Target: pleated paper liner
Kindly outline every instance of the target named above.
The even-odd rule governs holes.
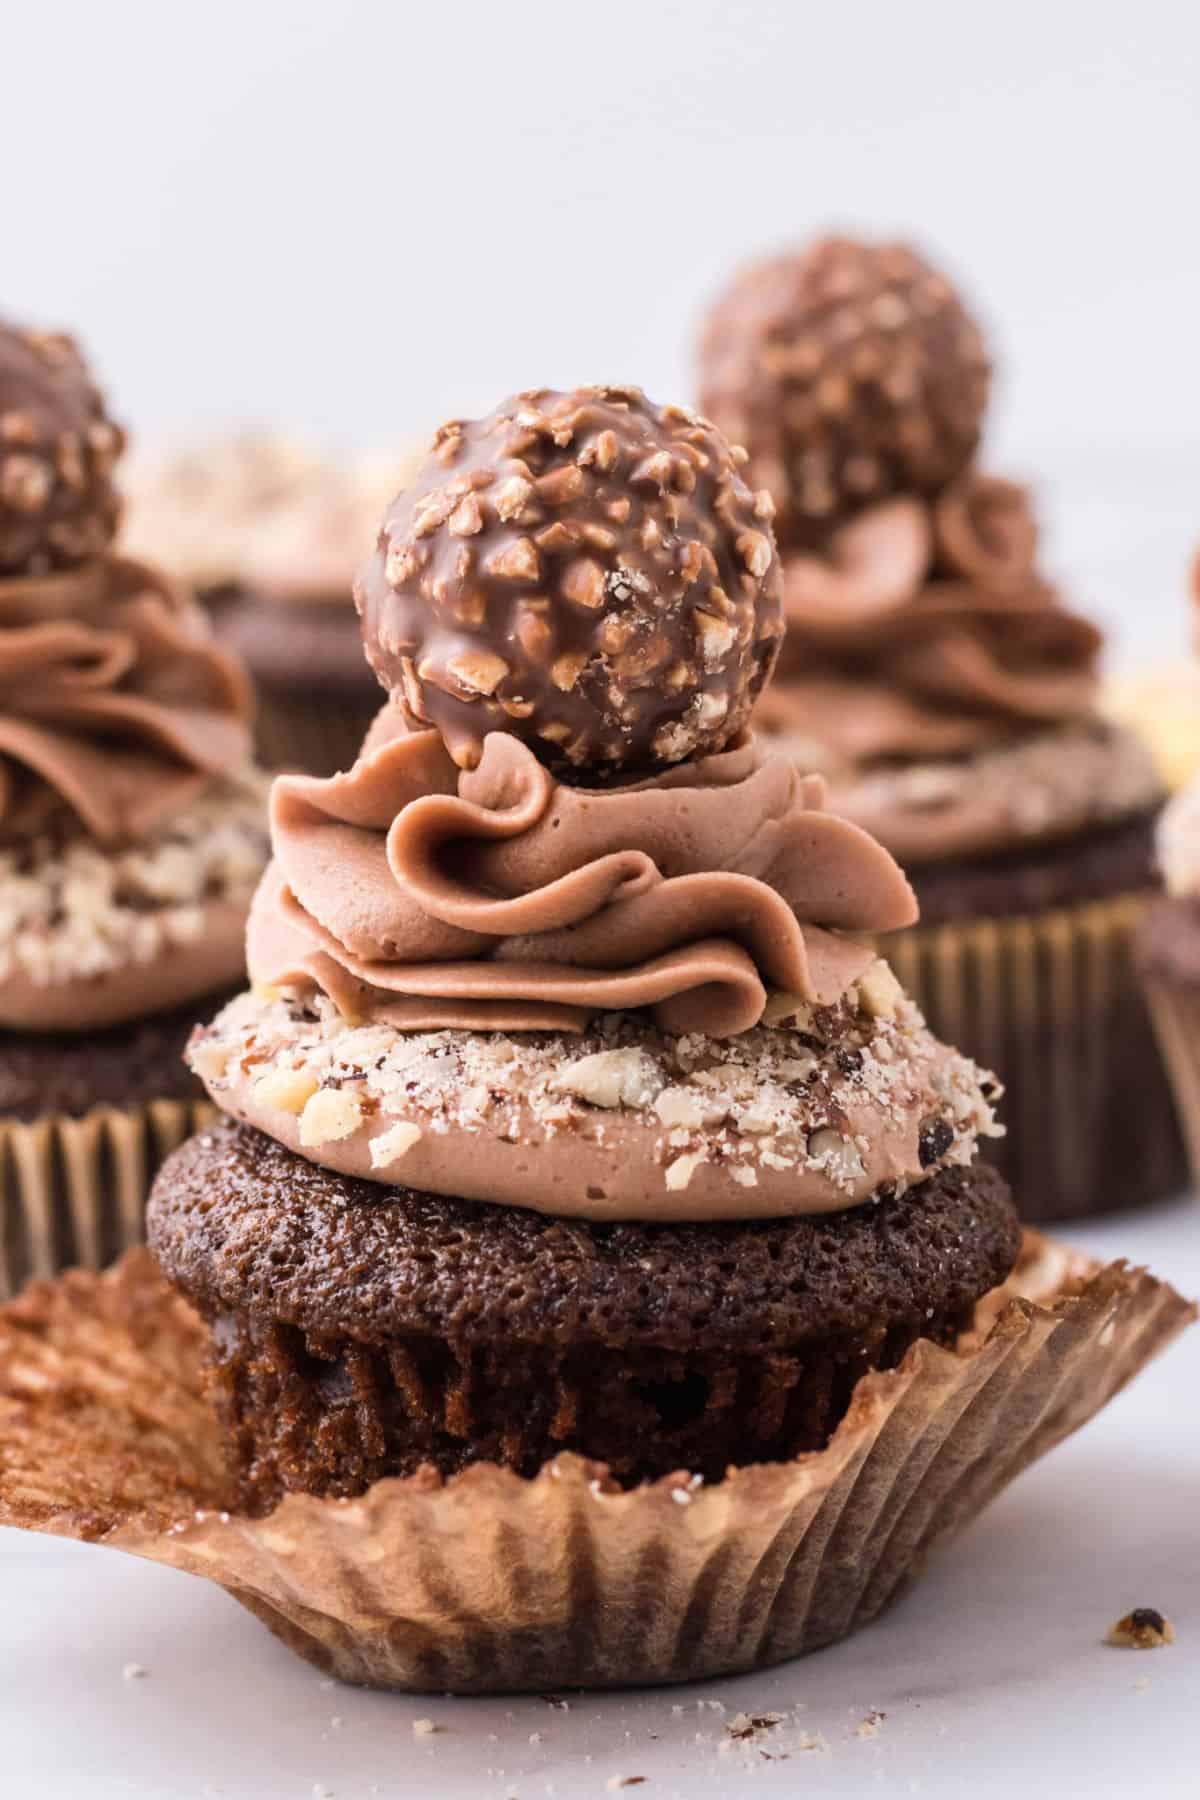
[[[353,766],[365,737],[384,700],[384,694],[365,672],[362,696],[327,695],[315,690],[285,691],[259,685],[255,730],[257,757],[262,766],[272,770],[300,771],[325,777]]]
[[[101,1269],[126,1249],[143,1241],[143,1217],[150,1182],[167,1155],[214,1114],[208,1101],[159,1100],[133,1111],[100,1106],[79,1117],[49,1115],[29,1123],[0,1117],[0,1299],[12,1296],[32,1277],[49,1277],[70,1266]]]
[[[867,1624],[906,1585],[936,1541],[959,1529],[1028,1464],[1093,1415],[1195,1316],[1195,1309],[1144,1271],[1092,1264],[1032,1234],[1013,1280],[981,1303],[974,1328],[953,1352],[920,1340],[894,1371],[864,1376],[828,1448],[787,1463],[748,1467],[706,1487],[680,1474],[625,1493],[598,1466],[565,1453],[530,1480],[482,1463],[445,1482],[432,1472],[378,1482],[361,1498],[337,1502],[293,1493],[263,1519],[229,1513],[218,1429],[203,1394],[204,1332],[195,1315],[162,1282],[147,1252],[134,1250],[105,1276],[74,1271],[0,1308],[0,1523],[103,1543],[215,1580],[309,1662],[347,1681],[418,1691],[482,1692],[677,1682],[767,1666],[828,1644]]]
[[[1200,1185],[1200,992],[1152,975],[1143,974],[1143,985],[1165,1063],[1172,1081],[1176,1103],[1190,1160],[1193,1182]]]
[[[983,1150],[1009,1181],[1023,1217],[1041,1222],[1076,1218],[1157,1200],[1187,1184],[1187,1163],[1169,1082],[1133,962],[1130,940],[1146,897],[1129,895],[1033,915],[919,927],[881,941],[881,950],[938,1035],[997,1073],[1007,1089],[1000,1113],[1008,1134]]]

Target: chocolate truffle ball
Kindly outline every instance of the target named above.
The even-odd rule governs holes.
[[[65,335],[35,332],[0,323],[0,573],[33,572],[76,564],[105,549],[114,537],[121,506],[110,475],[125,443],[123,432],[106,414],[103,400],[75,343]]]
[[[452,421],[438,431],[431,454],[385,515],[376,548],[356,588],[368,657],[384,685],[396,694],[413,722],[437,726],[459,767],[475,766],[485,733],[499,728],[528,742],[546,763],[584,778],[629,777],[723,746],[739,732],[772,668],[782,632],[781,575],[771,527],[771,496],[751,493],[738,470],[743,457],[708,422],[677,406],[656,407],[636,387],[604,387],[519,393],[482,421]]]
[[[991,372],[980,332],[949,282],[910,248],[829,238],[798,254],[783,256],[744,271],[711,311],[701,342],[701,401],[720,429],[751,452],[747,477],[772,492],[778,507],[777,532],[781,545],[814,546],[844,517],[892,492],[936,493],[962,471],[978,443]]]

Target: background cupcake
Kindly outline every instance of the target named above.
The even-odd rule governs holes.
[[[937,1029],[1007,1075],[1010,1134],[996,1152],[1027,1217],[1071,1216],[1154,1199],[1182,1182],[1181,1148],[1163,1075],[1129,961],[1129,930],[1153,881],[1152,838],[1163,789],[1150,752],[1136,735],[1103,717],[1098,706],[1099,631],[1066,608],[1038,566],[1036,521],[1021,487],[982,473],[974,463],[988,388],[988,365],[979,332],[947,281],[908,249],[831,240],[743,274],[713,310],[702,348],[702,403],[730,435],[745,434],[751,470],[778,499],[788,637],[759,719],[807,766],[828,774],[831,805],[880,837],[906,867],[921,902],[922,928],[888,950]]]
[[[325,774],[350,766],[381,700],[378,687],[365,661],[351,594],[352,574],[368,552],[382,506],[403,482],[412,455],[338,458],[292,439],[248,432],[214,439],[172,457],[143,463],[132,478],[129,541],[188,580],[211,611],[217,634],[248,666],[258,690],[257,741],[259,757],[268,767],[294,767]]]
[[[111,549],[120,510],[111,477],[124,442],[74,345],[66,338],[4,327],[0,329],[0,1180],[0,1285],[7,1291],[70,1260],[97,1265],[139,1235],[147,1180],[162,1154],[190,1130],[200,1092],[178,1060],[195,1018],[239,981],[246,910],[266,854],[262,789],[250,761],[250,690],[238,663],[210,642],[206,622],[164,575]]]
[[[994,1080],[934,1037],[861,933],[899,928],[914,916],[911,890],[885,849],[820,806],[820,788],[744,731],[779,638],[779,571],[766,513],[719,434],[680,408],[655,408],[635,389],[518,395],[485,421],[446,426],[411,489],[390,507],[359,591],[371,660],[397,689],[353,770],[327,780],[281,776],[273,797],[274,857],[247,938],[253,987],[194,1037],[190,1059],[229,1119],[178,1150],[155,1183],[150,1241],[165,1272],[207,1321],[234,1494],[208,1563],[290,1642],[341,1675],[402,1685],[492,1687],[676,1679],[775,1660],[841,1635],[882,1606],[937,1532],[968,1514],[1027,1457],[1047,1378],[1063,1424],[1098,1403],[1130,1347],[1124,1299],[1109,1293],[1100,1365],[1080,1379],[1095,1303],[1076,1296],[1084,1337],[1047,1355],[1056,1326],[1034,1309],[1005,1313],[1004,1342],[972,1360],[1022,1243],[1003,1180],[974,1157],[993,1124]],[[428,1607],[395,1557],[399,1520],[437,1606]],[[259,1542],[288,1575],[264,1580]]]

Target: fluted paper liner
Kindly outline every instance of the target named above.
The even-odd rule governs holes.
[[[1145,1271],[1090,1263],[1030,1233],[1015,1277],[980,1303],[974,1327],[953,1351],[920,1340],[894,1371],[864,1375],[828,1448],[784,1463],[748,1467],[706,1487],[674,1475],[627,1493],[614,1488],[602,1467],[565,1453],[529,1481],[487,1463],[444,1481],[432,1473],[382,1481],[349,1502],[292,1494],[263,1519],[223,1512],[227,1484],[216,1421],[203,1395],[204,1327],[162,1281],[146,1251],[133,1250],[105,1276],[74,1271],[0,1308],[0,1523],[100,1542],[216,1580],[308,1661],[348,1681],[413,1690],[475,1692],[674,1682],[763,1667],[830,1643],[870,1621],[916,1572],[933,1542],[966,1524],[1017,1472],[1090,1417],[1195,1315],[1195,1309]]]
[[[1143,986],[1165,1063],[1173,1085],[1177,1110],[1187,1149],[1194,1183],[1200,1184],[1200,992],[1151,974],[1143,974]]]
[[[955,922],[915,929],[883,940],[879,946],[937,1034],[997,1073],[1007,1088],[1001,1112],[1008,1134],[983,1150],[1008,1180],[1023,1217],[1041,1222],[1079,1217],[1157,1200],[1186,1185],[1186,1161],[1168,1079],[1132,959],[1132,932],[1148,897],[1129,895],[1031,915]]]
[[[144,1210],[150,1182],[167,1155],[215,1114],[210,1102],[158,1100],[133,1111],[100,1106],[78,1117],[51,1114],[29,1123],[0,1117],[0,1300],[17,1293],[30,1277],[49,1277],[73,1265],[99,1270],[143,1237]]]

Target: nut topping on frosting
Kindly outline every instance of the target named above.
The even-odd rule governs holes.
[[[943,1167],[971,1162],[979,1138],[1003,1135],[991,1108],[1001,1091],[994,1079],[933,1038],[913,1004],[900,995],[882,1013],[866,999],[896,989],[889,969],[872,958],[863,976],[830,1008],[787,998],[777,1023],[718,1040],[700,1033],[666,1034],[638,1014],[603,1014],[584,1033],[475,1031],[399,1032],[379,1020],[348,1021],[324,994],[244,994],[193,1037],[188,1059],[220,1106],[329,1168],[383,1182],[401,1181],[421,1190],[593,1220],[764,1217],[835,1211],[917,1183]]]
[[[453,421],[439,430],[430,457],[390,508],[357,591],[368,658],[413,723],[437,727],[459,768],[476,766],[488,731],[503,730],[528,742],[547,765],[592,775],[640,773],[721,749],[739,734],[773,665],[781,631],[781,581],[767,493],[752,494],[739,472],[743,457],[706,421],[677,406],[656,407],[635,387],[608,387],[520,393],[481,422]]]
[[[772,492],[779,509],[778,534],[782,545],[819,543],[834,522],[893,492],[934,493],[958,476],[977,446],[991,371],[980,332],[948,281],[912,250],[897,244],[873,245],[836,237],[749,269],[739,277],[711,311],[701,348],[701,404],[724,432],[750,450],[749,477]]]
[[[71,338],[0,325],[0,572],[34,572],[74,565],[106,548],[114,536],[121,510],[110,474],[125,442],[123,431],[107,415],[101,395]]]

